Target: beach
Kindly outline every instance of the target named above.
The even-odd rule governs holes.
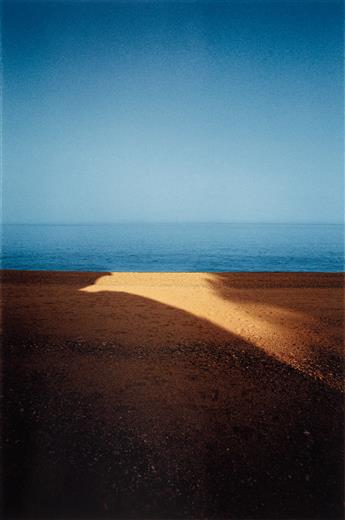
[[[344,274],[334,273],[99,273],[31,271],[2,271],[3,381],[3,500],[5,518],[275,518],[307,518],[330,519],[343,518],[343,396]]]

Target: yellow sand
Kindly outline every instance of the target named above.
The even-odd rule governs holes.
[[[191,345],[200,342],[209,346],[230,344],[243,340],[279,360],[335,388],[342,388],[339,360],[343,352],[343,293],[344,279],[342,274],[311,273],[70,273],[3,271],[3,313],[6,333],[50,338],[55,341],[78,340],[97,342],[111,342],[119,346],[143,345],[155,346],[179,344]]]

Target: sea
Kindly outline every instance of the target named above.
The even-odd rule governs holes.
[[[119,223],[115,224],[76,225],[3,225],[1,231],[1,269],[75,271],[172,272],[344,272],[344,226],[335,224],[282,224],[172,223]]]

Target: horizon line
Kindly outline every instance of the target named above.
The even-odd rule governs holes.
[[[204,224],[250,225],[328,225],[345,225],[345,221],[266,221],[228,221],[224,220],[210,221],[211,220],[206,221],[202,220],[198,221],[177,221],[163,220],[159,221],[155,220],[116,220],[118,221],[68,222],[50,221],[40,222],[1,222],[0,226],[11,225],[21,225],[66,226],[85,226],[108,225],[116,225],[131,224],[136,225],[141,224],[160,225],[164,224],[169,225],[181,225]]]

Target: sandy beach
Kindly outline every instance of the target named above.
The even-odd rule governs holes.
[[[343,396],[344,275],[324,273],[83,273],[2,271],[3,367],[3,493],[5,518],[180,518],[341,519],[343,508]]]

